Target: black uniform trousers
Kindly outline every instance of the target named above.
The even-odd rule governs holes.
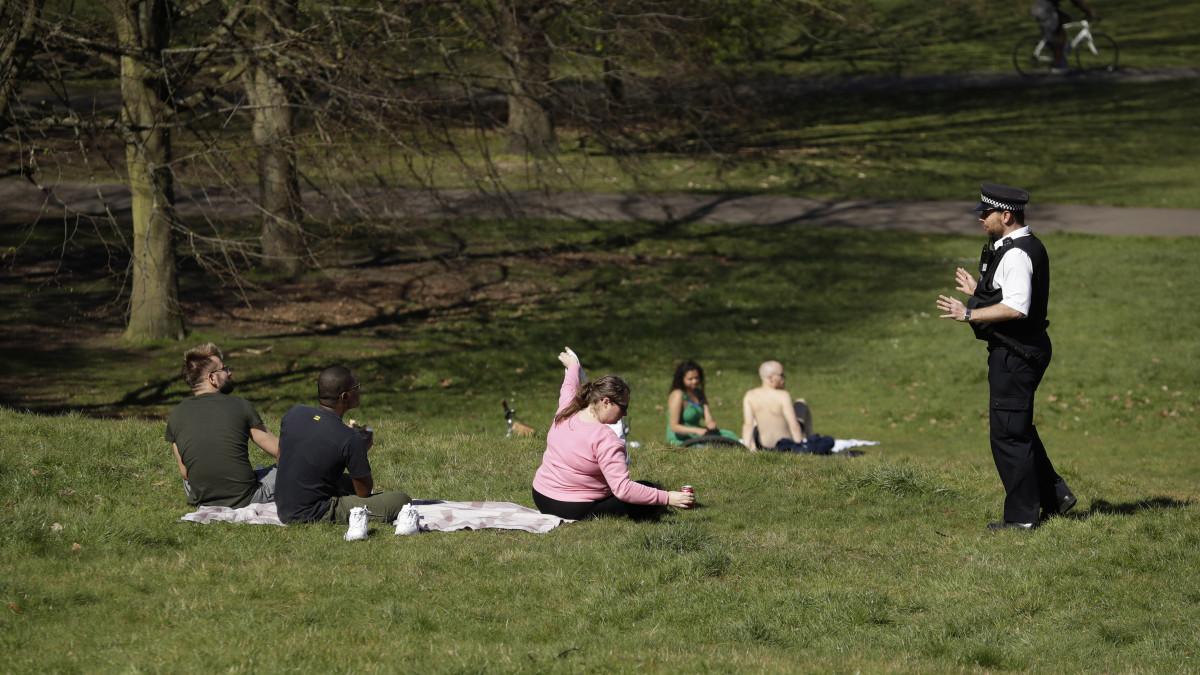
[[[989,345],[988,367],[990,422],[990,441],[994,461],[1005,489],[1004,520],[1009,522],[1034,523],[1039,522],[1041,509],[1055,510],[1059,500],[1058,494],[1068,492],[1065,482],[1055,471],[1033,422],[1035,395],[1050,359],[1052,348],[1049,337],[1045,334],[1040,338],[1023,347],[1046,365],[1034,366],[1003,346]]]

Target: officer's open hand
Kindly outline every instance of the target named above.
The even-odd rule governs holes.
[[[963,268],[957,268],[955,277],[958,285],[955,289],[968,295],[974,295],[977,286],[977,282],[973,276]]]
[[[942,295],[939,295],[936,305],[939,310],[943,312],[939,318],[948,318],[960,322],[965,321],[965,305],[957,299]]]

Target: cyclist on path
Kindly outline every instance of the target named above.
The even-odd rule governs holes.
[[[1032,8],[1031,13],[1037,20],[1042,30],[1043,37],[1046,42],[1053,45],[1054,57],[1052,72],[1064,75],[1068,70],[1064,57],[1066,34],[1063,24],[1071,18],[1060,9],[1060,0],[1036,0]],[[1089,21],[1096,21],[1096,14],[1081,0],[1070,0],[1074,5],[1086,13]]]

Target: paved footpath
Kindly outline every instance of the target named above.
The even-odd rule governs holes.
[[[517,216],[612,221],[690,222],[776,226],[801,225],[876,230],[904,230],[920,232],[977,234],[980,226],[969,210],[978,202],[903,202],[856,200],[833,200],[761,195],[634,194],[518,192],[501,199],[463,190],[388,192],[363,190],[335,196],[306,191],[302,199],[312,215],[359,213],[386,216],[429,218],[446,217],[510,217]],[[1038,204],[1035,197],[1028,216],[1036,232],[1066,231],[1100,235],[1188,237],[1200,236],[1200,210]],[[122,219],[128,216],[130,201],[129,190],[121,184],[60,184],[41,190],[25,180],[0,180],[0,223],[31,222],[44,208],[55,214],[65,210],[102,217],[107,211]],[[225,188],[179,190],[178,207],[183,216],[216,211],[227,217],[252,217],[256,211],[251,200]]]

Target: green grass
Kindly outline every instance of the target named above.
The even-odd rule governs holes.
[[[1093,82],[1014,89],[985,88],[916,92],[835,93],[819,92],[769,98],[732,123],[707,127],[702,136],[686,139],[680,152],[652,152],[620,160],[631,171],[625,172],[611,156],[580,153],[581,131],[567,128],[560,131],[564,153],[548,166],[499,155],[504,138],[497,132],[488,136],[497,175],[509,189],[548,189],[553,191],[729,193],[769,194],[835,199],[963,201],[963,176],[974,176],[1027,187],[1044,203],[1163,207],[1200,209],[1194,178],[1200,171],[1200,162],[1190,143],[1180,141],[1200,134],[1200,121],[1190,112],[1200,105],[1200,80],[1148,83]],[[474,184],[455,165],[440,158],[423,160],[438,186],[468,188]],[[368,148],[363,163],[372,166],[397,166],[412,159],[396,148]],[[349,169],[331,178],[351,182],[363,180]],[[467,154],[468,164],[482,165],[481,157]],[[400,184],[416,187],[416,182],[396,175]]]
[[[564,343],[576,348],[592,373],[620,372],[633,383],[633,475],[671,485],[693,483],[703,507],[651,525],[612,521],[571,525],[542,536],[488,530],[396,538],[381,530],[364,544],[345,544],[337,527],[198,526],[173,522],[186,510],[160,419],[107,420],[0,410],[0,595],[0,645],[5,670],[461,671],[968,671],[1191,672],[1200,610],[1196,461],[1200,316],[1188,306],[1200,291],[1199,240],[1045,235],[1054,266],[1051,313],[1055,358],[1037,400],[1039,427],[1057,467],[1081,498],[1076,514],[1023,536],[989,536],[982,526],[999,515],[1002,492],[988,453],[984,351],[964,327],[934,318],[933,298],[951,289],[954,266],[970,266],[981,242],[973,237],[775,227],[522,222],[449,224],[348,239],[338,247],[349,257],[368,244],[376,258],[355,267],[332,269],[321,283],[380,282],[381,270],[420,280],[370,317],[341,326],[332,310],[317,322],[266,329],[204,322],[206,317],[230,318],[238,303],[190,274],[183,283],[196,331],[188,342],[212,338],[226,347],[243,395],[255,402],[273,430],[289,405],[311,401],[316,370],[335,361],[349,364],[364,382],[363,407],[353,414],[378,430],[373,459],[377,483],[424,498],[505,500],[530,505],[529,484],[544,448],[537,439],[505,440],[497,401],[514,396],[522,419],[545,431],[562,371],[553,357]],[[103,336],[71,341],[69,330],[87,304],[48,314],[70,288],[5,284],[6,341],[20,325],[67,330],[64,344],[29,343],[0,357],[5,404],[45,411],[69,408],[101,414],[162,415],[185,395],[176,366],[184,344],[161,344],[135,349]],[[662,442],[665,394],[673,364],[694,357],[706,367],[717,422],[737,428],[740,398],[761,359],[778,358],[788,367],[791,391],[810,400],[819,432],[882,442],[857,459],[668,449]],[[76,290],[105,281],[85,265],[67,267]],[[255,313],[300,300],[255,294]],[[387,267],[391,260],[441,260],[430,268]],[[470,290],[438,294],[467,277]]]
[[[621,159],[579,151],[581,131],[565,127],[560,133],[564,153],[548,165],[497,154],[504,141],[499,133],[486,134],[497,182],[485,181],[492,189],[655,193],[770,194],[834,199],[923,200],[965,200],[971,184],[985,179],[1027,187],[1044,203],[1200,209],[1200,194],[1194,188],[1200,164],[1189,140],[1200,133],[1200,121],[1190,112],[1200,106],[1200,79],[1146,83],[1081,83],[1010,90],[990,88],[921,92],[808,94],[763,102],[752,116],[705,130],[703,138],[684,139],[696,151],[656,152]],[[347,185],[363,184],[380,177],[391,186],[417,188],[421,184],[401,167],[411,160],[433,185],[445,188],[475,188],[485,160],[465,140],[464,165],[438,157],[409,157],[403,149],[378,144],[345,151],[352,160],[328,163],[316,150],[301,162],[312,180]],[[211,184],[224,179],[215,174],[196,174],[190,180]],[[64,165],[61,180],[87,178]],[[361,166],[375,167],[380,176],[364,176]]]
[[[800,42],[801,47],[783,51],[761,65],[762,71],[813,76],[872,74],[915,74],[995,71],[1013,72],[1012,51],[1020,36],[1037,36],[1041,33],[1030,11],[1033,0],[1011,0],[984,2],[969,0],[946,0],[916,4],[907,0],[873,0],[869,22],[873,29],[867,38],[851,33],[820,43],[810,51],[807,42]],[[1196,5],[1168,0],[1105,0],[1089,4],[1101,17],[1101,23],[1092,26],[1093,31],[1110,35],[1118,42],[1121,68],[1159,68],[1200,64],[1200,32]],[[1074,22],[1085,15],[1068,1],[1063,7]]]
[[[1037,398],[1038,424],[1056,466],[1081,498],[1073,515],[1024,536],[988,536],[982,525],[999,517],[1002,491],[987,449],[985,353],[964,327],[936,319],[933,299],[952,288],[953,269],[974,264],[979,238],[789,227],[463,221],[448,223],[353,223],[318,232],[324,270],[291,285],[254,270],[245,298],[189,265],[180,279],[190,338],[132,348],[121,343],[120,254],[81,229],[64,248],[63,231],[0,229],[4,279],[0,297],[0,648],[2,672],[185,671],[704,672],[1194,672],[1200,607],[1196,444],[1200,398],[1198,240],[1050,234],[1054,360]],[[785,102],[737,127],[707,130],[722,155],[649,154],[638,182],[617,173],[607,159],[566,151],[556,189],[778,193],[839,198],[961,200],[984,178],[1028,186],[1042,202],[1200,208],[1194,189],[1197,84],[1183,82],[907,94],[816,94]],[[545,432],[562,372],[553,355],[566,343],[579,351],[591,373],[618,372],[632,381],[633,476],[695,487],[703,508],[648,525],[616,521],[576,524],[539,536],[493,530],[394,538],[386,530],[351,546],[336,527],[197,526],[174,521],[186,510],[161,419],[187,393],[177,373],[182,349],[210,338],[224,347],[240,387],[274,430],[291,404],[312,402],[316,372],[345,362],[363,381],[363,407],[353,414],[378,430],[372,456],[377,484],[423,498],[504,500],[530,505],[529,485],[543,449],[538,440],[504,440],[499,398],[514,400],[519,418]],[[882,442],[854,460],[670,449],[662,444],[666,390],[675,364],[685,357],[702,362],[717,422],[738,429],[741,397],[763,358],[783,360],[792,392],[811,401],[818,432]],[[854,68],[783,63],[781,73],[1006,71],[1013,36],[1032,31],[1025,1],[960,4],[973,12],[896,13],[896,24],[919,23],[903,59],[874,63],[865,51]],[[1194,6],[1121,0],[1099,6],[1128,66],[1197,64]],[[499,170],[515,188],[533,183],[532,166],[504,157]]]

